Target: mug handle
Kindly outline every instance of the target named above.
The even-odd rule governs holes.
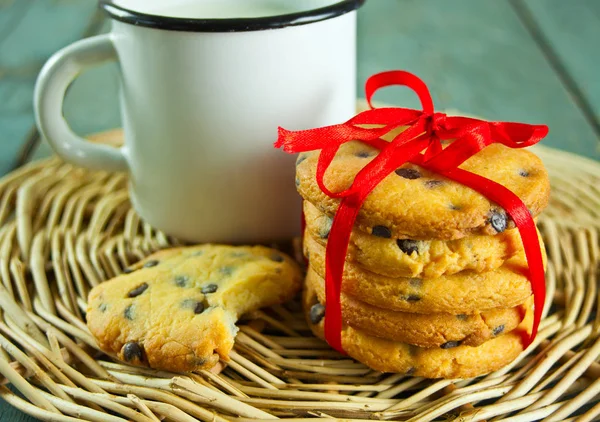
[[[41,134],[49,143],[55,152],[63,159],[74,164],[92,169],[101,169],[111,171],[123,171],[128,167],[123,148],[116,148],[106,145],[92,143],[87,141],[73,132],[64,118],[62,110],[66,91],[73,80],[87,67],[111,60],[117,60],[117,55],[110,33],[80,40],[58,51],[46,62],[37,78],[34,95],[34,109],[37,126]]]

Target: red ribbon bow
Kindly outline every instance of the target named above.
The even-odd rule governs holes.
[[[327,311],[325,317],[325,336],[329,345],[343,353],[341,334],[342,316],[340,297],[343,271],[352,228],[361,207],[369,193],[389,174],[406,162],[413,163],[471,188],[503,207],[516,224],[522,240],[529,269],[529,278],[534,296],[534,321],[531,335],[525,341],[525,348],[531,343],[537,334],[545,299],[545,281],[541,250],[534,221],[527,208],[517,196],[504,186],[458,167],[463,162],[492,143],[500,143],[511,148],[523,148],[539,142],[548,132],[547,126],[507,122],[491,122],[465,117],[451,117],[441,113],[435,113],[429,90],[423,81],[413,74],[403,71],[389,71],[373,75],[367,80],[365,88],[366,96],[370,109],[359,114],[342,124],[307,130],[291,131],[279,128],[279,137],[275,146],[289,153],[297,153],[321,149],[316,174],[318,186],[329,197],[341,199],[329,234],[326,251],[326,293]],[[380,153],[359,172],[349,188],[340,192],[331,192],[324,184],[323,177],[341,145],[352,140],[359,140],[379,149]],[[374,108],[371,103],[372,96],[380,88],[392,85],[409,86],[418,96],[424,111],[404,108]],[[409,127],[389,142],[380,138],[399,126]],[[448,147],[442,148],[441,140],[455,139]],[[378,128],[365,128],[358,125],[378,125]]]

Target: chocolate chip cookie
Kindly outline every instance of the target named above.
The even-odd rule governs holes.
[[[425,348],[372,336],[363,331],[344,325],[342,332],[342,342],[344,350],[353,358],[378,371],[403,373],[428,378],[468,378],[486,374],[499,369],[514,360],[523,350],[522,338],[529,332],[533,317],[529,311],[522,323],[514,330],[496,337],[476,347],[461,345],[455,342],[447,342],[439,347]],[[303,301],[308,324],[316,336],[323,338],[323,324],[326,308],[318,302],[315,293],[308,284],[304,292]]]
[[[527,276],[528,270],[524,254],[521,253],[506,261],[504,265],[493,271],[481,273],[473,271],[464,271],[451,275],[445,275],[437,278],[427,279],[400,277],[395,278],[383,276],[364,269],[354,262],[346,261],[342,281],[342,291],[372,305],[393,310],[414,313],[437,313],[441,312],[455,314],[471,313],[496,308],[510,308],[523,303],[533,293]],[[309,236],[304,236],[304,252],[310,261],[310,267],[323,279],[325,275],[325,248]]]
[[[101,350],[123,361],[153,368],[180,372],[212,367],[220,358],[227,359],[237,331],[236,320],[244,313],[263,307],[281,303],[292,298],[302,285],[302,275],[299,266],[290,258],[276,250],[260,246],[240,247],[213,245],[169,249],[154,254],[128,269],[123,274],[96,287],[89,294],[87,310],[87,323]]]
[[[451,240],[477,234],[493,235],[514,227],[514,223],[507,216],[504,210],[479,193],[463,185],[411,164],[406,164],[390,174],[370,193],[362,207],[355,224],[356,228],[376,236],[389,239],[427,240],[432,239]],[[463,163],[460,168],[480,175],[503,185],[519,196],[535,218],[548,204],[550,187],[547,173],[540,159],[531,152],[521,149],[512,149],[499,144],[494,144],[487,147]],[[378,154],[378,150],[358,141],[343,144],[324,177],[325,185],[334,192],[341,191],[349,187],[357,173]],[[334,215],[340,201],[324,194],[316,183],[316,170],[319,151],[299,154],[296,169],[297,188],[302,197],[316,206],[325,214]]]
[[[344,322],[351,327],[373,336],[423,347],[439,347],[450,342],[464,345],[477,346],[490,339],[516,328],[523,319],[527,309],[531,307],[531,297],[524,304],[511,308],[501,308],[467,314],[454,315],[449,313],[414,313],[400,312],[374,306],[360,300],[348,294],[342,293],[341,298]],[[306,283],[316,294],[320,303],[326,305],[324,280],[313,271],[309,271],[306,278]]]
[[[475,235],[451,241],[398,239],[377,236],[353,229],[347,255],[348,261],[353,261],[372,272],[391,277],[406,277],[433,278],[466,270],[481,272],[493,270],[501,266],[504,262],[522,251],[522,243],[517,229],[510,229],[493,236]],[[305,214],[306,228],[305,234],[310,236],[322,245],[326,245],[332,223],[332,217],[319,211],[311,202],[304,201],[303,209]]]

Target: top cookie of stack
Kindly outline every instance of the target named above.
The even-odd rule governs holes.
[[[514,224],[503,209],[472,189],[415,165],[406,164],[389,175],[373,190],[364,203],[353,227],[342,283],[342,304],[345,327],[342,335],[345,351],[377,370],[409,373],[426,377],[461,377],[474,376],[495,370],[514,359],[522,349],[520,338],[523,330],[530,330],[531,292],[522,243]],[[307,278],[306,310],[313,330],[320,336],[324,309],[325,249],[331,224],[340,200],[325,195],[316,183],[316,169],[319,152],[300,154],[297,160],[296,186],[304,201],[306,224],[304,247],[310,266]],[[467,160],[459,167],[501,184],[519,196],[535,218],[547,206],[550,189],[548,177],[541,160],[531,152],[493,144]],[[333,192],[347,189],[358,172],[377,155],[378,150],[360,142],[350,142],[343,145],[325,174],[324,183]]]
[[[386,177],[369,195],[363,205],[356,222],[356,228],[379,237],[401,239],[426,240],[430,239],[451,240],[477,234],[493,235],[515,226],[508,220],[504,211],[485,197],[471,189],[414,165],[407,164]],[[521,198],[535,218],[548,204],[550,189],[547,173],[540,159],[530,151],[509,148],[499,144],[492,144],[464,162],[460,168],[480,175],[503,185]],[[348,189],[358,172],[377,155],[378,150],[360,142],[348,142],[342,146],[324,177],[325,185],[333,192]],[[299,155],[297,162],[296,184],[300,195],[325,213],[331,215],[335,213],[339,201],[329,197],[320,190],[316,182],[316,168],[319,152],[310,152]]]

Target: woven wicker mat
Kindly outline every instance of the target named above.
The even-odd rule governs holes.
[[[113,361],[100,353],[85,325],[83,312],[89,288],[121,272],[124,267],[156,250],[177,243],[143,222],[129,206],[125,174],[91,172],[68,165],[54,158],[31,164],[1,179],[0,185],[0,371],[4,381],[0,388],[2,398],[22,411],[44,420],[147,421],[242,420],[284,418],[299,420],[309,418],[385,419],[419,421],[449,420],[472,421],[572,421],[590,421],[600,414],[600,365],[596,362],[600,353],[597,276],[596,269],[599,258],[600,165],[587,159],[541,146],[538,150],[550,172],[553,189],[551,205],[539,222],[550,259],[547,273],[548,299],[540,332],[534,344],[511,365],[487,376],[468,380],[430,380],[376,372],[336,352],[310,334],[296,302],[257,312],[242,324],[229,364],[192,374],[173,374],[134,367]],[[104,138],[120,137],[117,131]]]

